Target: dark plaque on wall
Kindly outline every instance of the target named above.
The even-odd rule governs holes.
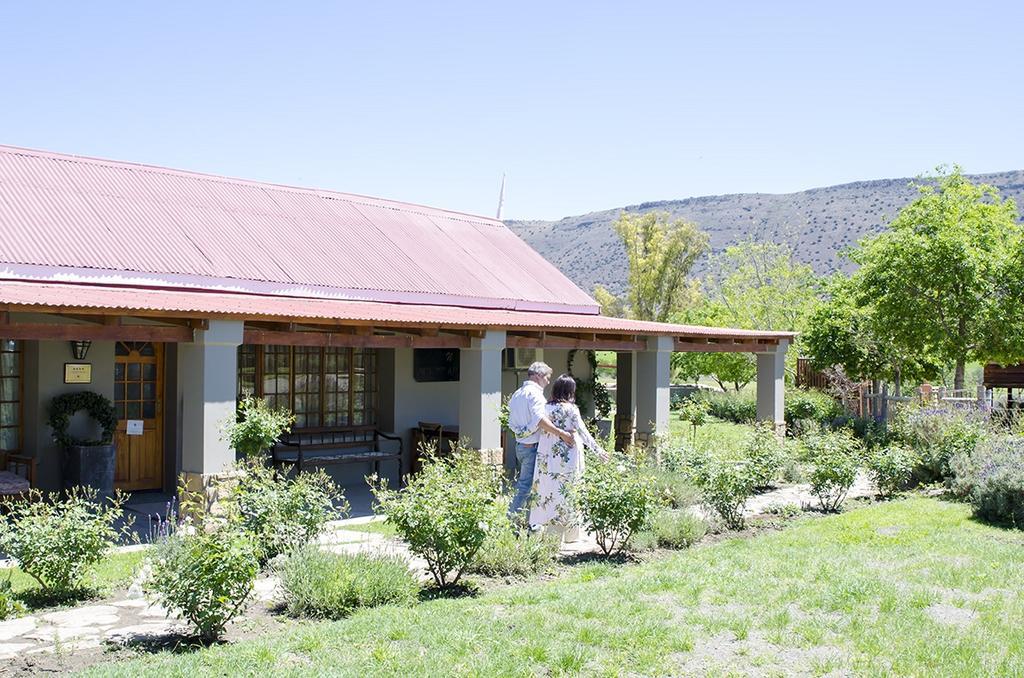
[[[414,349],[414,380],[418,382],[444,382],[459,381],[460,375],[460,349],[445,349]]]

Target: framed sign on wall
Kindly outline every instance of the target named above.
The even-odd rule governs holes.
[[[460,349],[441,349],[414,349],[413,373],[414,380],[418,382],[445,382],[460,381]]]
[[[91,384],[91,364],[71,363],[64,363],[64,384]]]

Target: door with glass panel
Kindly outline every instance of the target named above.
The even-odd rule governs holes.
[[[161,489],[163,472],[163,410],[164,344],[149,342],[117,342],[115,349],[115,371],[114,376],[115,406],[118,423],[115,436],[116,452],[115,487],[126,490]]]

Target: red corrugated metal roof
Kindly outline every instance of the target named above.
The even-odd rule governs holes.
[[[613,333],[726,338],[753,338],[776,339],[791,338],[794,333],[758,331],[657,323],[583,314],[514,311],[433,305],[399,304],[312,298],[293,298],[276,296],[183,290],[143,289],[83,285],[0,281],[0,307],[8,306],[15,310],[59,309],[69,312],[79,309],[103,309],[125,313],[163,312],[249,319],[335,320],[379,323],[383,325],[424,324],[465,328],[480,327],[588,331]]]
[[[8,278],[130,283],[133,274],[144,276],[147,285],[370,300],[403,303],[450,303],[474,307],[598,313],[596,302],[497,220],[421,206],[354,195],[239,180],[156,167],[0,146],[0,276]]]

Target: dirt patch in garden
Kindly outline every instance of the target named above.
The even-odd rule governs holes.
[[[969,626],[973,623],[978,616],[977,612],[973,610],[958,607],[944,603],[930,605],[925,610],[926,614],[938,623],[963,629]]]
[[[783,647],[767,641],[760,632],[752,631],[742,640],[730,631],[726,631],[709,638],[698,640],[691,651],[683,653],[674,653],[671,658],[675,661],[680,675],[702,675],[722,673],[732,674],[738,672],[750,676],[759,676],[769,674],[780,674],[788,676],[826,676],[835,677],[853,675],[844,665],[846,657],[840,649],[832,646],[816,646],[805,648]]]

